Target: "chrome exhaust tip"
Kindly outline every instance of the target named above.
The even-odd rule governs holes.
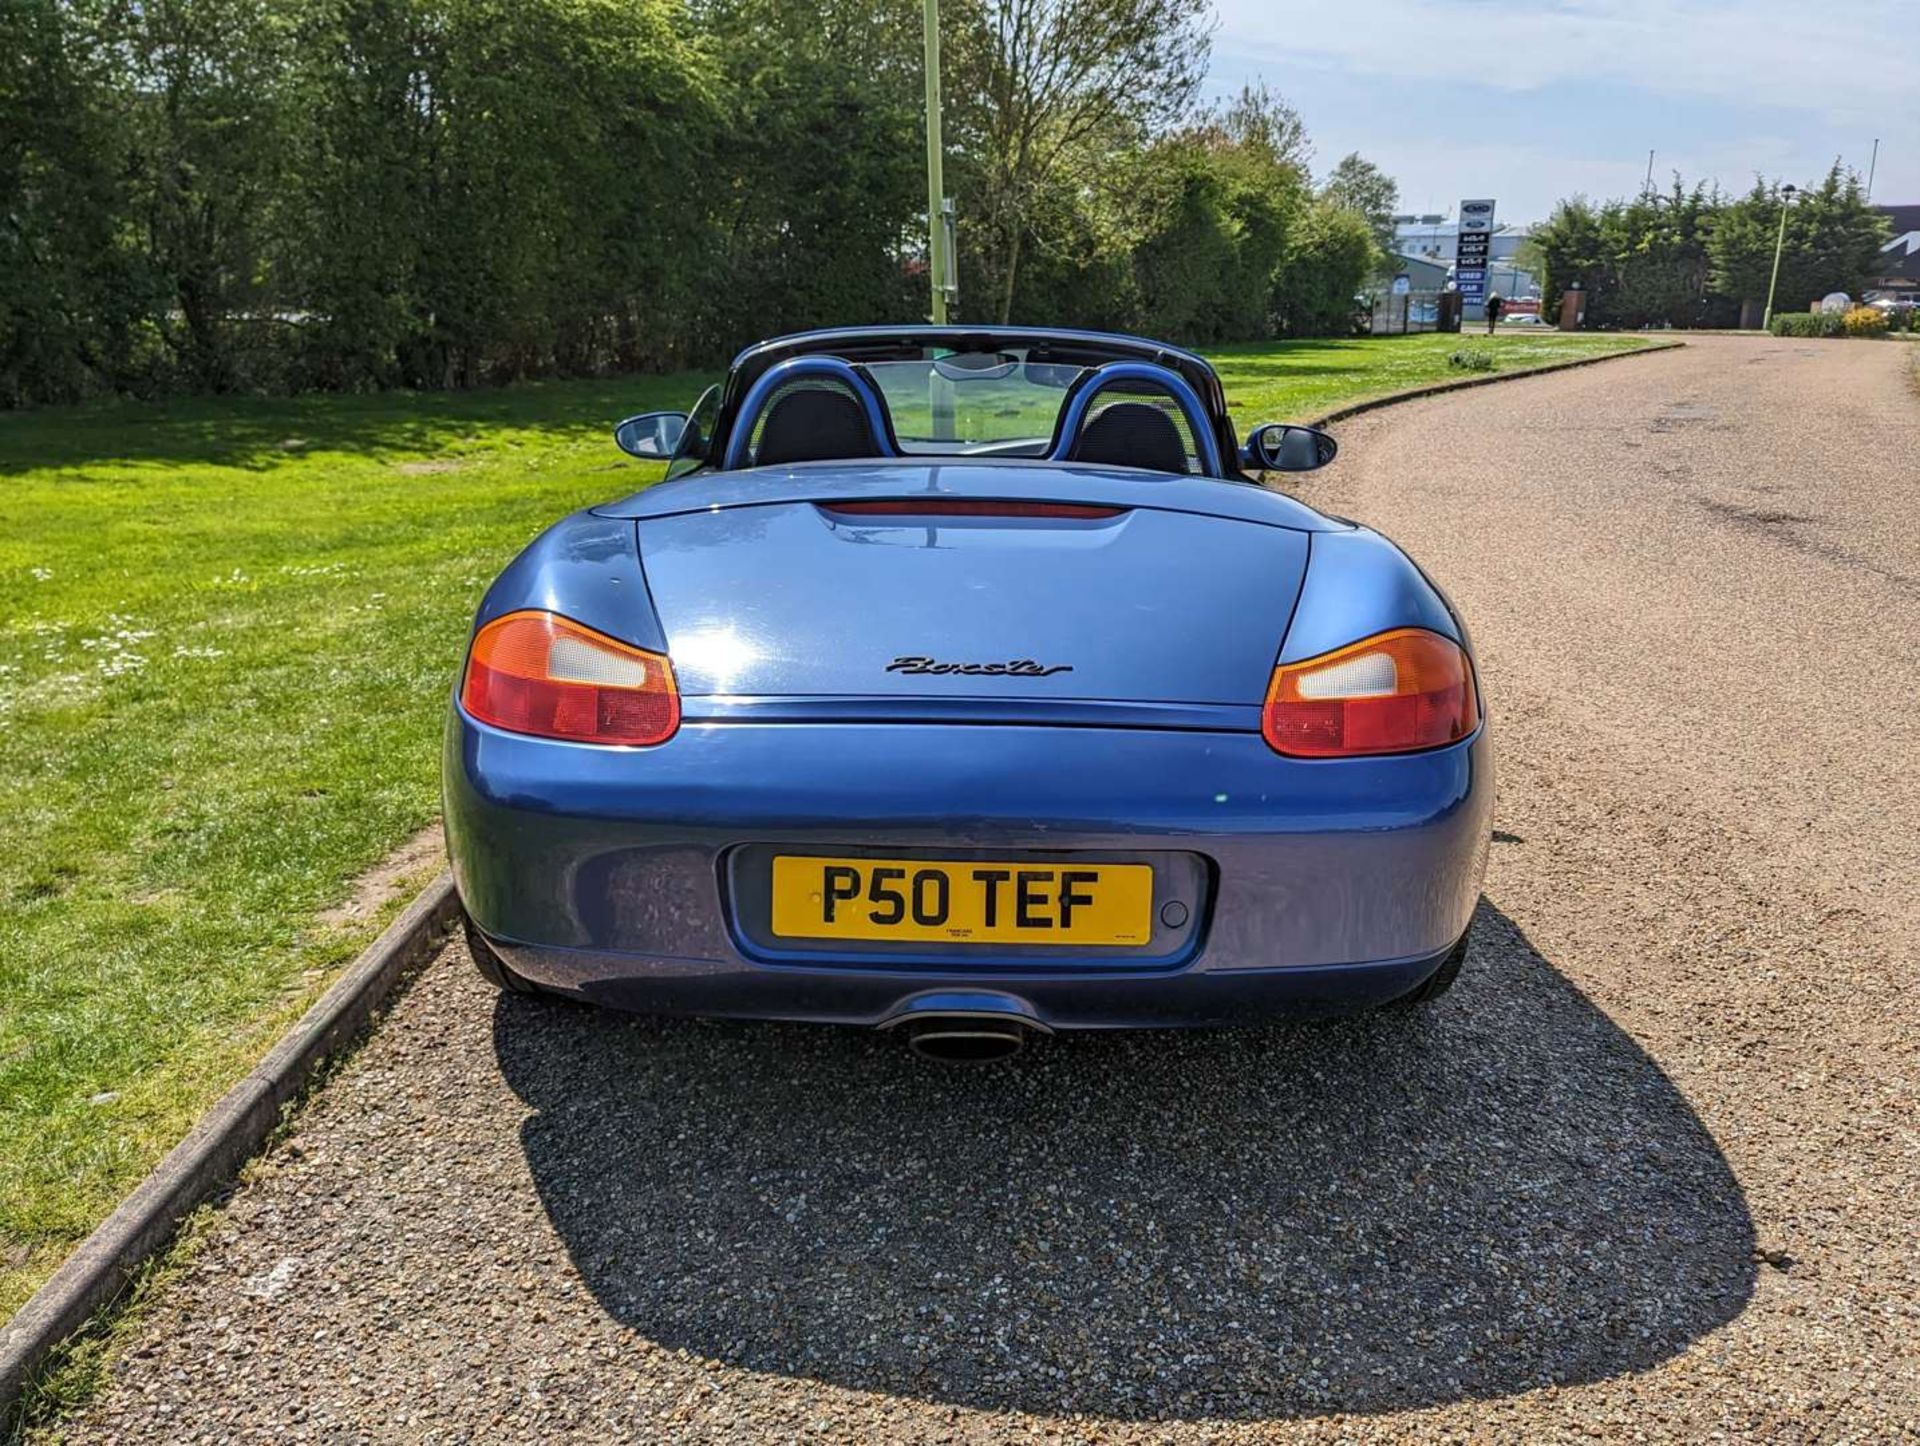
[[[1030,1027],[1015,1021],[973,1016],[916,1018],[905,1023],[903,1029],[909,1048],[921,1058],[948,1064],[988,1064],[1002,1062],[1020,1053],[1032,1031]]]

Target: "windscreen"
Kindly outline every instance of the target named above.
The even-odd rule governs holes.
[[[1043,455],[1048,448],[1068,386],[1083,368],[1073,365],[1030,361],[1021,352],[934,352],[921,359],[871,361],[866,364],[885,401],[900,449],[910,454]]]
[[[1048,453],[1069,386],[1087,369],[1076,362],[1039,359],[1019,349],[988,352],[929,351],[924,357],[873,359],[863,363],[881,392],[901,450],[909,455],[1042,456]],[[1154,383],[1128,380],[1104,388],[1086,424],[1107,439],[1100,460],[1167,471],[1199,472],[1198,450],[1185,414],[1168,390]],[[1118,404],[1130,405],[1136,410],[1129,426],[1100,427],[1101,412]],[[1126,437],[1157,439],[1158,446],[1129,446]],[[1138,417],[1143,404],[1165,420]]]
[[[1189,415],[1175,395],[1186,390],[1174,376],[1108,376],[1092,382],[1091,392],[1076,389],[1113,361],[1150,361],[1097,337],[960,337],[952,339],[893,334],[821,335],[817,346],[794,350],[850,363],[876,395],[886,425],[877,440],[859,417],[833,417],[825,400],[788,404],[784,390],[771,399],[784,410],[775,418],[770,401],[755,390],[766,366],[791,357],[745,353],[730,385],[745,388],[754,408],[731,423],[747,464],[873,457],[878,446],[910,457],[1045,458],[1059,447],[1064,458],[1078,463],[1192,475],[1213,471]],[[1076,435],[1060,443],[1061,415],[1072,402]],[[847,378],[828,388],[815,368],[813,391],[848,391]],[[766,440],[775,420],[781,424],[775,441]],[[1182,362],[1204,370],[1194,358]]]

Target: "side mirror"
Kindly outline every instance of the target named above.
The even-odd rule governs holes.
[[[1337,453],[1337,444],[1331,436],[1317,429],[1294,424],[1263,424],[1253,429],[1242,452],[1241,464],[1249,470],[1296,472],[1314,470],[1332,461]]]
[[[627,418],[616,426],[614,435],[617,445],[628,454],[641,459],[665,461],[674,456],[688,421],[687,414],[673,411],[660,411],[641,414]]]

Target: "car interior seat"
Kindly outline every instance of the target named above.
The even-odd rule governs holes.
[[[1104,406],[1083,425],[1071,451],[1071,460],[1101,465],[1122,466],[1183,474],[1189,470],[1185,444],[1175,423],[1160,407],[1141,401],[1119,401]]]
[[[767,408],[754,461],[761,466],[824,460],[879,457],[882,453],[865,410],[845,389],[800,383],[779,394]]]

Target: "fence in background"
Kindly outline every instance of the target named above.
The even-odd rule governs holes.
[[[1373,299],[1368,330],[1371,335],[1405,335],[1459,329],[1457,299],[1454,294],[1431,290],[1393,294],[1380,294]]]

